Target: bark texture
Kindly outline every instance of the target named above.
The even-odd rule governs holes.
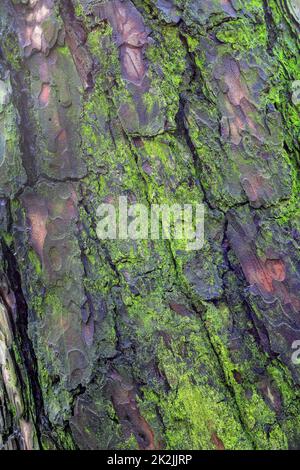
[[[0,449],[300,449],[300,366],[292,362],[293,342],[300,340],[299,98],[296,80],[300,79],[299,55],[300,3],[294,0],[0,0]],[[102,202],[116,202],[120,195],[144,204],[205,203],[205,245],[201,251],[186,252],[179,240],[135,241],[100,241],[96,236],[97,208]]]

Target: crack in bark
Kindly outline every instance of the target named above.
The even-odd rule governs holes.
[[[267,49],[269,54],[273,56],[273,49],[276,43],[277,37],[277,33],[274,22],[273,17],[272,11],[269,5],[268,0],[263,0],[264,14],[267,27],[268,35],[268,47]]]

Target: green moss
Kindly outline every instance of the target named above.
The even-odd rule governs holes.
[[[282,156],[290,167],[292,180],[291,195],[288,201],[284,201],[277,210],[275,208],[274,212],[280,224],[285,224],[299,218],[299,205],[300,183],[299,172],[298,168],[300,160],[299,146],[300,124],[299,109],[292,102],[292,83],[300,78],[300,69],[299,52],[297,44],[297,40],[293,41],[292,36],[284,34],[287,17],[275,2],[271,1],[270,4],[274,21],[281,26],[273,50],[277,63],[277,67],[271,78],[269,91],[266,95],[265,104],[273,103],[280,112],[283,118],[282,125],[284,130],[283,137],[286,146],[286,150],[282,150]]]
[[[215,449],[215,444],[212,436],[216,435],[220,441],[220,445],[224,446],[227,450],[237,450],[250,448],[249,444],[243,442],[242,433],[239,423],[228,411],[226,403],[216,403],[217,397],[209,387],[201,387],[193,385],[188,381],[182,380],[176,392],[172,392],[163,406],[164,410],[164,421],[167,428],[166,434],[167,448],[174,450],[181,449]],[[175,430],[177,425],[177,433]]]
[[[60,292],[55,292],[54,290],[50,290],[46,295],[44,299],[44,304],[46,311],[50,310],[52,315],[53,315],[60,318],[62,316],[65,309],[63,305],[63,302],[61,297]]]
[[[159,32],[153,33],[154,43],[149,46],[146,51],[146,55],[149,61],[150,67],[149,75],[151,80],[151,92],[156,89],[160,103],[164,103],[169,126],[175,128],[175,117],[178,110],[180,89],[184,82],[184,76],[187,64],[186,52],[186,48],[181,40],[178,29],[173,27],[160,25]]]
[[[9,247],[13,244],[14,240],[13,234],[6,232],[1,230],[1,239],[2,237],[4,241],[7,246]]]
[[[122,443],[120,444],[119,449],[122,450],[138,450],[139,448],[138,444],[134,435],[132,433],[129,438]]]
[[[226,323],[228,323],[230,315],[227,306],[216,307],[209,305],[208,306],[205,316],[205,322],[209,333],[210,339],[217,353],[225,375],[226,381],[233,391],[238,409],[245,427],[253,438],[256,449],[286,449],[288,445],[287,437],[284,430],[277,422],[277,416],[275,412],[262,394],[255,381],[255,376],[253,372],[253,367],[264,366],[266,360],[265,356],[259,353],[252,338],[248,336],[245,340],[251,355],[238,366],[238,370],[242,378],[242,382],[238,383],[235,378],[235,374],[237,365],[231,361],[229,351],[226,347],[226,342],[222,330],[226,330]]]
[[[72,438],[70,434],[65,428],[61,427],[56,427],[54,433],[60,448],[64,450],[74,450],[77,448],[76,447]]]
[[[191,286],[183,274],[186,258],[180,253],[181,245],[175,241],[142,242],[99,242],[95,232],[95,211],[98,205],[106,199],[116,201],[119,195],[128,194],[134,200],[145,203],[200,203],[204,196],[196,181],[197,175],[190,152],[182,138],[172,134],[178,109],[180,92],[188,87],[190,75],[187,65],[187,50],[178,33],[178,28],[153,23],[154,43],[146,50],[152,89],[141,98],[150,116],[158,99],[166,115],[170,131],[155,137],[140,137],[138,142],[126,140],[118,119],[119,104],[129,103],[134,111],[135,105],[127,85],[121,77],[119,54],[109,25],[103,23],[88,34],[88,47],[100,66],[93,92],[87,95],[81,119],[82,151],[88,166],[88,175],[82,183],[83,198],[89,210],[80,206],[80,220],[90,231],[80,235],[90,277],[84,280],[85,291],[98,299],[104,297],[107,303],[107,313],[97,330],[97,340],[101,345],[99,358],[115,358],[118,340],[126,350],[126,360],[136,382],[147,384],[142,387],[138,407],[158,438],[164,434],[167,449],[212,449],[223,446],[227,449],[286,449],[290,423],[284,429],[278,421],[275,410],[261,391],[253,367],[254,363],[266,368],[267,358],[259,349],[250,335],[244,340],[250,356],[238,365],[232,358],[227,333],[231,326],[232,314],[225,306],[206,305],[206,312],[200,295],[191,292]],[[224,42],[222,53],[233,52],[237,58],[244,49],[250,50],[266,44],[266,32],[264,24],[238,19],[216,28],[220,40]],[[40,378],[52,422],[56,422],[68,415],[70,407],[70,395],[53,386],[51,366],[56,360],[48,350],[42,350],[40,362],[50,364],[49,370],[41,368]],[[207,163],[207,173],[213,167],[218,149],[212,146],[202,126],[196,126],[197,116],[188,115],[191,138],[203,160]],[[193,53],[200,75],[210,82],[211,72],[206,66],[198,39],[187,35],[188,50]],[[53,288],[46,296],[44,304],[37,303],[37,311],[47,308],[54,318],[64,312],[60,292]],[[193,313],[183,318],[168,307],[169,301],[178,298],[185,305],[190,298],[203,314],[202,320]],[[222,253],[212,260],[209,244],[201,254],[204,259],[203,271],[212,272],[212,266],[222,266]],[[279,104],[282,88],[275,84],[262,106],[271,102]],[[212,122],[218,122],[218,111],[204,101],[202,105]],[[292,411],[293,391],[289,387],[285,404],[295,417],[297,406]],[[137,444],[132,434],[127,442],[119,444],[121,448],[135,449]],[[203,94],[213,103],[215,98],[212,89],[203,85]],[[261,2],[252,1],[250,11],[261,13]],[[99,408],[103,409],[102,388],[98,387],[97,394]],[[219,179],[209,182],[221,188],[224,175],[219,171]],[[32,263],[37,274],[41,275],[39,261],[33,258]],[[244,380],[241,384],[236,379],[237,369]],[[218,239],[221,223],[212,235]],[[294,113],[288,110],[291,121],[296,120]],[[191,92],[200,84],[190,83]],[[214,279],[213,273],[207,282],[213,285]],[[62,446],[72,446],[71,441],[64,444],[62,436]],[[228,207],[232,201],[224,201],[224,208]],[[88,427],[83,430],[89,435],[92,429]],[[111,421],[115,424],[116,416],[112,414]],[[237,163],[231,171],[238,172]],[[63,49],[62,54],[70,53]]]
[[[285,366],[277,361],[273,361],[268,367],[268,372],[273,379],[280,392],[280,394],[282,401],[283,413],[285,417],[282,423],[282,427],[286,433],[289,449],[297,449],[300,436],[300,400],[299,402],[300,394],[298,388],[295,388],[291,374]]]
[[[12,68],[17,71],[21,69],[22,64],[21,57],[21,53],[20,49],[17,35],[10,33],[12,32],[7,32],[2,36],[3,38],[3,42],[2,40],[1,46],[3,50],[5,59]]]
[[[188,35],[185,35],[186,38],[189,51],[190,52],[192,53],[196,51],[196,50],[199,45],[199,39],[196,37],[191,36],[187,34]]]
[[[38,377],[43,396],[46,412],[52,424],[58,426],[66,420],[68,416],[70,406],[72,402],[72,396],[65,387],[62,388],[58,387],[54,384],[55,378],[54,374],[55,364],[58,361],[53,352],[48,347],[41,351],[38,360]]]
[[[246,49],[254,49],[257,47],[266,47],[267,41],[267,31],[265,21],[260,22],[262,23],[246,21],[244,18],[224,23],[217,29],[216,34],[217,39],[223,43],[230,44],[233,50],[238,50],[243,51]]]
[[[99,25],[98,27],[93,30],[89,32],[88,39],[87,43],[90,50],[93,55],[98,58],[105,58],[101,56],[104,54],[102,50],[101,52],[101,43],[104,37],[110,38],[111,39],[112,38],[112,34],[113,32],[111,26],[107,23],[105,24]]]
[[[66,45],[62,45],[64,46],[58,46],[56,49],[59,54],[63,57],[66,57],[68,59],[72,58],[72,56],[69,47]]]
[[[41,276],[43,271],[41,262],[39,257],[34,250],[30,249],[28,253],[29,262],[30,262],[37,276]]]
[[[147,403],[153,403],[159,408],[165,431],[166,449],[214,449],[219,445],[228,449],[250,449],[252,446],[240,424],[238,416],[231,398],[226,390],[217,379],[218,370],[212,370],[215,366],[214,357],[203,335],[193,322],[186,321],[194,331],[190,331],[189,334],[172,341],[168,346],[161,340],[158,346],[159,367],[166,377],[171,389],[168,394],[154,394],[152,390],[143,389],[143,400]],[[151,418],[149,408],[146,412],[147,419]],[[181,356],[184,349],[186,352],[185,359]],[[182,331],[187,331],[187,323]]]
[[[85,18],[85,12],[83,7],[80,1],[81,0],[76,0],[75,9],[74,7],[75,13],[75,15],[78,17]]]

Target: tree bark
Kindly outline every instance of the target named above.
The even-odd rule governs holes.
[[[300,9],[299,0],[110,0],[2,0],[0,6],[0,234],[0,449],[300,449],[300,366],[297,362],[300,337],[299,105],[300,79],[299,54]],[[202,250],[185,251],[182,240],[100,240],[97,235],[97,207],[103,203],[118,204],[119,196],[127,196],[129,203],[158,204],[205,204],[205,240]]]

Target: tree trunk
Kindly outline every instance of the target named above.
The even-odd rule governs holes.
[[[300,0],[22,0],[2,0],[0,6],[0,231],[0,449],[300,449],[300,314],[299,122],[300,85],[299,48]],[[119,196],[126,196],[130,204],[205,204],[205,239],[202,249],[186,251],[184,239],[142,240],[104,240],[97,236],[98,206],[103,203],[118,205]]]

